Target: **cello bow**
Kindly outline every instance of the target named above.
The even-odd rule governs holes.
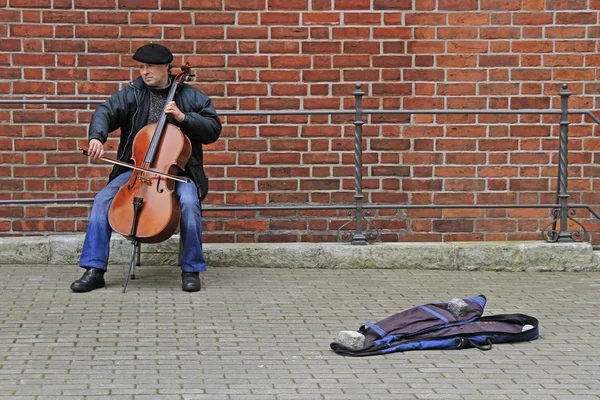
[[[99,157],[97,158],[108,163],[119,165],[128,168],[140,171],[157,176],[165,178],[170,179],[184,183],[190,183],[191,179],[184,177],[177,176],[154,171],[153,170],[137,166],[124,162],[114,159],[106,157]],[[87,149],[80,147],[79,148],[85,156],[89,156]]]

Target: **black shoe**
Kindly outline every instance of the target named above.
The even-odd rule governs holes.
[[[77,292],[89,292],[96,289],[100,288],[105,287],[105,283],[104,276],[105,271],[97,268],[90,268],[88,267],[82,277],[74,282],[72,284],[70,287],[72,291]]]
[[[182,275],[182,290],[188,292],[195,292],[200,291],[201,285],[198,272],[182,272],[181,277]]]

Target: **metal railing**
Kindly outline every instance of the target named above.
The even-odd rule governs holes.
[[[600,119],[587,110],[569,109],[568,102],[571,95],[566,84],[561,85],[561,109],[508,109],[476,110],[472,109],[432,110],[374,110],[362,108],[362,99],[365,94],[361,89],[361,84],[356,84],[356,89],[353,93],[355,100],[355,110],[271,110],[225,111],[219,112],[219,116],[261,116],[284,115],[354,115],[354,153],[355,183],[354,204],[316,205],[257,205],[223,206],[215,205],[203,206],[203,211],[255,211],[278,210],[347,210],[349,217],[354,211],[354,218],[338,228],[338,232],[354,221],[356,231],[346,236],[353,245],[367,245],[367,238],[377,238],[378,234],[363,232],[363,221],[369,226],[377,230],[365,217],[370,215],[370,209],[433,209],[542,208],[551,209],[553,219],[542,229],[541,236],[547,242],[565,242],[582,241],[586,239],[587,232],[584,226],[573,218],[577,209],[587,209],[596,219],[600,219],[600,215],[588,204],[568,204],[568,139],[569,115],[582,115],[587,116],[600,126]],[[427,114],[432,115],[456,114],[465,115],[506,115],[511,114],[560,115],[559,160],[558,164],[557,199],[556,204],[447,204],[443,205],[371,204],[364,204],[362,166],[362,141],[363,115],[401,115]],[[64,198],[60,199],[22,199],[0,200],[0,205],[59,203],[80,203],[93,202],[93,198]],[[32,99],[28,100],[8,99],[0,99],[0,104],[101,104],[105,100],[54,100]],[[567,231],[568,221],[572,221],[582,229]],[[560,221],[560,231],[556,226]]]

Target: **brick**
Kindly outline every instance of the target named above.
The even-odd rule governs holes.
[[[225,230],[232,231],[266,231],[267,227],[266,221],[262,220],[250,220],[252,221],[244,220],[237,221],[225,221]]]
[[[472,95],[476,94],[476,88],[475,84],[439,84],[437,87],[437,94],[440,95],[447,96],[468,95]]]
[[[270,12],[262,12],[260,15],[260,25],[285,25],[292,26],[299,25],[300,19],[300,14],[298,13],[268,11]]]
[[[229,39],[264,39],[268,38],[268,28],[264,27],[227,27],[226,38]]]
[[[309,10],[309,0],[268,0],[268,9],[281,10]]]
[[[427,191],[429,192],[434,191],[440,191],[443,187],[443,183],[441,179],[402,179],[402,191]]]
[[[375,27],[373,30],[373,39],[396,39],[398,40],[403,39],[409,39],[413,36],[410,28],[379,28]]]
[[[300,155],[297,153],[279,153],[275,154],[260,154],[260,164],[274,164],[278,165],[285,164],[300,164]]]
[[[370,60],[369,56],[365,55],[346,56],[342,55],[340,56],[334,56],[334,60],[333,65],[335,67],[370,67]]]
[[[566,69],[554,69],[554,79],[561,81],[588,81],[594,79],[594,70],[585,69],[570,68]]]
[[[333,39],[337,40],[358,39],[370,39],[371,33],[370,29],[361,27],[354,27],[352,28],[333,28]]]
[[[588,12],[569,12],[565,13],[558,12],[556,15],[556,24],[575,25],[579,24],[584,25],[592,25],[596,24],[597,20],[596,13]]]
[[[103,38],[117,38],[119,35],[119,27],[94,26],[77,26],[75,29],[75,36],[81,38],[96,38],[94,39]]]
[[[471,10],[473,11],[478,10],[478,0],[438,0],[438,10],[451,11],[460,11]]]
[[[456,41],[452,42],[449,42],[447,46],[447,53],[487,53],[489,44],[487,41]]]
[[[404,79],[407,81],[438,81],[443,80],[444,70],[440,69],[406,69],[404,72]]]
[[[272,84],[271,87],[272,95],[277,96],[306,96],[307,92],[307,86],[300,84]]]
[[[518,98],[512,98],[510,104],[510,108],[515,109],[544,109],[549,107],[550,103],[548,98],[538,97],[525,97],[523,96]]]
[[[465,26],[474,25],[488,25],[490,22],[490,18],[489,13],[474,13],[471,12],[467,13],[452,13],[448,15],[448,25],[461,25]],[[515,14],[515,19],[518,15],[520,14]]]
[[[17,39],[4,39],[0,44],[0,50],[3,51],[20,51],[21,49],[21,41]]]
[[[501,39],[516,39],[520,38],[521,33],[520,28],[514,27],[515,28],[501,27],[481,27],[480,30],[480,37],[483,39],[488,39],[492,40]]]
[[[228,95],[234,96],[263,95],[263,96],[267,94],[267,86],[263,84],[244,84],[240,85],[230,84],[227,87],[227,91]]]
[[[340,99],[334,98],[314,98],[305,104],[305,109],[339,109],[341,103]]]
[[[373,10],[412,10],[412,0],[373,0]]]
[[[511,163],[518,164],[532,165],[533,164],[546,164],[549,162],[549,158],[548,154],[544,153],[512,153],[510,156]]]
[[[438,67],[446,67],[457,68],[455,67],[469,68],[476,67],[478,61],[477,56],[473,55],[461,56],[463,55],[451,55],[453,56],[438,55],[436,58]]]
[[[54,167],[42,167],[38,166],[34,167],[24,166],[14,167],[13,172],[14,177],[50,177],[54,176]]]
[[[55,88],[55,84],[50,82],[31,82],[15,82],[13,85],[13,93],[18,94],[54,94],[56,89]]]
[[[450,220],[443,219],[445,220],[433,220],[433,231],[438,232],[473,232],[474,222],[471,220],[463,220],[465,219],[457,220],[448,219]]]
[[[10,2],[10,6],[16,8],[49,8],[51,5],[51,0],[11,0]],[[3,5],[6,6],[6,4]]]
[[[271,140],[271,144],[270,147],[272,151],[308,151],[308,143],[303,140],[297,140],[283,139],[281,140]]]
[[[553,43],[550,41],[530,41],[526,40],[524,41],[519,41],[513,42],[512,47],[512,52],[535,53],[547,53],[553,51]]]
[[[586,31],[585,27],[547,27],[545,31],[546,38],[553,39],[579,38],[586,38]]]
[[[172,13],[159,13],[151,15],[151,23],[154,24],[166,25],[171,24],[175,24],[188,25],[192,23],[192,19],[190,14],[186,12],[174,12]]]
[[[146,26],[124,26],[120,28],[120,36],[124,38],[134,38],[159,39],[162,35],[162,27]]]
[[[45,51],[50,52],[71,52],[76,53],[85,51],[85,42],[77,40],[44,40],[44,47]]]
[[[116,0],[74,0],[74,8],[76,9],[80,8],[85,9],[115,9],[116,5]]]
[[[440,41],[412,41],[407,43],[407,53],[426,54],[440,53],[444,53],[446,48],[445,42]]]
[[[293,126],[265,126],[260,128],[259,135],[265,137],[297,137],[298,128]]]
[[[481,204],[517,204],[517,195],[513,193],[477,193],[477,202]]]
[[[570,10],[587,9],[587,0],[547,0],[546,5],[547,10]]]
[[[271,39],[304,39],[308,38],[308,28],[296,28],[276,27],[272,27],[271,30]]]
[[[335,54],[339,54],[341,47],[341,42],[332,42],[324,43],[316,42],[314,43],[302,43],[302,52],[309,54],[328,54],[326,53]]]
[[[553,20],[553,14],[546,12],[532,12],[528,13],[521,13],[515,14],[514,19],[514,23],[517,25],[531,25],[548,24],[552,24]]]
[[[503,10],[516,11],[521,9],[521,5],[522,1],[520,0],[481,0],[480,10],[487,10],[498,11]]]
[[[570,67],[574,65],[584,65],[584,55],[571,55],[573,54],[557,55],[545,54],[543,57],[543,65],[547,67]]]
[[[54,231],[54,221],[50,220],[27,220],[25,221],[14,221],[12,224],[12,229],[15,231],[27,231],[31,232],[46,231]]]
[[[228,59],[229,67],[243,67],[247,68],[256,67],[266,67],[268,64],[268,58],[265,56],[229,56]]]
[[[447,71],[446,75],[448,81],[459,82],[475,82],[482,81],[486,80],[487,75],[485,71],[472,69],[451,69]]]
[[[52,139],[41,139],[37,138],[39,139],[27,140],[28,139],[22,140],[14,140],[14,149],[18,151],[28,151],[51,150],[57,150],[57,144],[56,140]]]
[[[334,0],[334,10],[369,10],[371,6],[371,0]]]
[[[413,13],[405,15],[406,24],[407,26],[414,25],[422,26],[425,25],[445,25],[447,22],[447,14],[443,13]]]
[[[221,10],[223,6],[223,0],[203,0],[199,2],[198,0],[182,0],[181,5],[182,9],[205,10]],[[174,8],[177,9],[177,7]]]
[[[336,69],[331,70],[309,70],[303,71],[302,77],[304,82],[336,82],[340,81],[340,71]]]
[[[13,118],[14,122],[19,123],[55,123],[55,116],[56,116],[54,111],[49,111],[27,110],[29,111],[17,112],[15,111],[13,114]]]
[[[319,180],[300,180],[300,189],[308,191],[321,190],[337,190],[340,188],[340,184],[339,180],[335,179],[323,179]]]
[[[343,13],[344,19],[344,26],[357,25],[381,25],[381,13],[357,12],[359,13],[348,12]],[[389,14],[384,14],[384,19],[387,15]]]
[[[410,168],[403,166],[397,166],[393,167],[385,166],[373,166],[372,169],[372,176],[394,176],[399,177],[406,176],[410,176]]]
[[[247,11],[256,10],[262,10],[266,9],[266,0],[223,0],[224,4],[224,9],[227,10]]]
[[[267,42],[260,42],[259,47],[259,51],[262,53],[299,53],[299,44],[295,42],[283,41],[269,41]]]
[[[18,25],[10,25],[10,37],[53,37],[52,26],[34,25],[29,25],[25,24],[21,25]]]
[[[439,28],[437,33],[438,39],[474,39],[478,38],[479,33],[477,27],[451,27],[447,28]]]
[[[77,24],[81,24],[85,22],[85,13],[76,11],[72,12],[64,11],[44,11],[42,14],[42,22],[50,24],[54,23],[63,24],[68,23]],[[2,13],[0,17],[1,18]]]

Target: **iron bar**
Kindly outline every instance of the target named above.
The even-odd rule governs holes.
[[[361,113],[365,115],[388,114],[402,114],[406,115],[419,114],[462,114],[485,115],[524,114],[545,114],[550,115],[554,114],[558,115],[562,114],[562,110],[534,109],[514,109],[477,110],[471,109],[441,110],[434,109],[428,110],[383,110],[363,109]],[[282,115],[351,115],[357,112],[354,110],[270,110],[266,111],[258,110],[248,110],[236,111],[224,110],[217,113],[222,116],[259,116]],[[94,100],[80,99],[66,100],[62,99],[58,100],[34,99],[0,99],[0,105],[6,104],[101,104],[106,100]],[[588,110],[574,109],[567,112],[572,115],[578,114],[588,116],[595,122],[600,125],[600,119]]]
[[[550,209],[560,207],[562,204],[444,204],[440,205],[432,204],[415,205],[384,203],[386,204],[366,203],[361,206],[365,209],[467,209],[471,208],[475,209],[484,208],[546,208]],[[243,205],[235,206],[203,205],[203,211],[261,211],[265,210],[269,211],[292,210],[338,210],[355,209],[357,204],[315,205],[287,205]],[[60,199],[24,199],[0,200],[0,205],[15,205],[65,203],[90,203],[94,201],[94,198],[62,198]],[[588,204],[568,204],[569,208],[586,208],[596,217],[600,220],[600,214],[596,212]]]
[[[363,203],[362,170],[362,128],[364,123],[362,119],[362,98],[365,94],[361,89],[361,84],[356,84],[355,99],[355,155],[354,159],[355,163],[355,231],[352,237],[351,243],[354,245],[366,245],[367,243],[366,237],[362,231],[363,213],[362,207]]]
[[[83,104],[81,105],[90,104],[102,104],[105,100],[74,99],[12,99],[0,99],[0,104]]]
[[[570,232],[567,231],[569,213],[568,200],[569,196],[567,188],[568,186],[568,128],[569,124],[568,115],[568,101],[572,93],[567,90],[568,88],[567,84],[563,84],[560,94],[561,101],[560,135],[559,140],[559,157],[557,189],[558,189],[557,202],[561,204],[560,209],[560,231],[556,240],[559,242],[574,242]]]

